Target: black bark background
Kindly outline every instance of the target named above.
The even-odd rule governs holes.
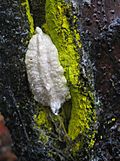
[[[97,95],[101,103],[97,109],[98,121],[98,133],[95,138],[96,140],[93,151],[93,158],[100,161],[116,161],[120,160],[120,2],[119,0],[113,1],[115,0],[93,0],[90,6],[87,2],[82,7],[80,4],[79,12],[80,14],[78,15],[81,23],[80,28],[83,42],[85,50],[89,52],[93,65],[94,74],[95,80],[95,87]]]

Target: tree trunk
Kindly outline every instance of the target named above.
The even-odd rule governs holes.
[[[105,1],[88,0],[84,1],[72,0],[21,0],[3,1],[0,4],[0,16],[1,21],[0,32],[0,47],[1,51],[0,58],[0,70],[1,74],[0,81],[0,112],[5,116],[6,124],[10,130],[14,143],[13,150],[17,156],[21,161],[26,160],[33,161],[39,160],[50,161],[55,160],[59,161],[98,160],[102,159],[103,160],[119,160],[119,133],[120,129],[119,118],[119,97],[120,93],[119,84],[120,73],[119,72],[120,54],[119,42],[120,38],[119,34],[120,30],[120,2],[111,0]],[[35,34],[34,30],[37,26],[41,27],[44,32],[50,36],[58,51],[60,62],[64,69],[64,74],[67,80],[67,84],[69,88],[71,96],[71,100],[64,103],[58,115],[57,116],[52,113],[50,107],[45,107],[35,101],[27,79],[27,73],[25,65],[25,55],[30,38]]]

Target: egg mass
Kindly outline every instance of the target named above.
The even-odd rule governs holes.
[[[29,43],[28,48],[25,59],[26,66],[27,70],[28,80],[35,100],[40,103],[44,106],[50,106],[53,113],[57,115],[61,106],[65,101],[66,100],[70,99],[70,94],[69,90],[67,86],[67,81],[64,75],[64,70],[62,66],[60,64],[58,57],[58,52],[50,37],[44,33],[43,32],[41,28],[37,27],[36,29],[36,33],[31,39]]]

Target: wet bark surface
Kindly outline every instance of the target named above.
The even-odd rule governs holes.
[[[82,6],[80,6],[80,13],[79,17],[82,24],[80,27],[82,30],[81,34],[82,36],[84,46],[87,52],[89,51],[93,66],[95,81],[95,89],[101,103],[97,109],[98,119],[98,133],[96,136],[96,142],[94,148],[94,159],[101,161],[109,160],[112,161],[118,161],[120,158],[120,136],[119,138],[120,132],[120,92],[120,53],[120,1],[114,1],[110,0],[106,1],[93,1],[90,5],[86,3]]]

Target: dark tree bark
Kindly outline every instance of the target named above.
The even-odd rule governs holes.
[[[82,36],[83,38],[83,44],[85,44],[86,50],[89,50],[90,52],[91,59],[94,64],[95,88],[98,96],[101,103],[100,108],[97,109],[99,123],[98,121],[98,133],[96,137],[95,150],[97,156],[101,160],[119,160],[120,158],[119,154],[120,154],[119,134],[120,122],[120,94],[120,37],[120,1],[115,1],[111,0],[105,1],[95,1],[93,0],[90,6],[87,4],[82,7],[80,7],[82,10],[80,18],[82,24],[81,26],[83,30]],[[86,47],[87,44],[90,47]],[[91,43],[91,45],[88,44]]]

